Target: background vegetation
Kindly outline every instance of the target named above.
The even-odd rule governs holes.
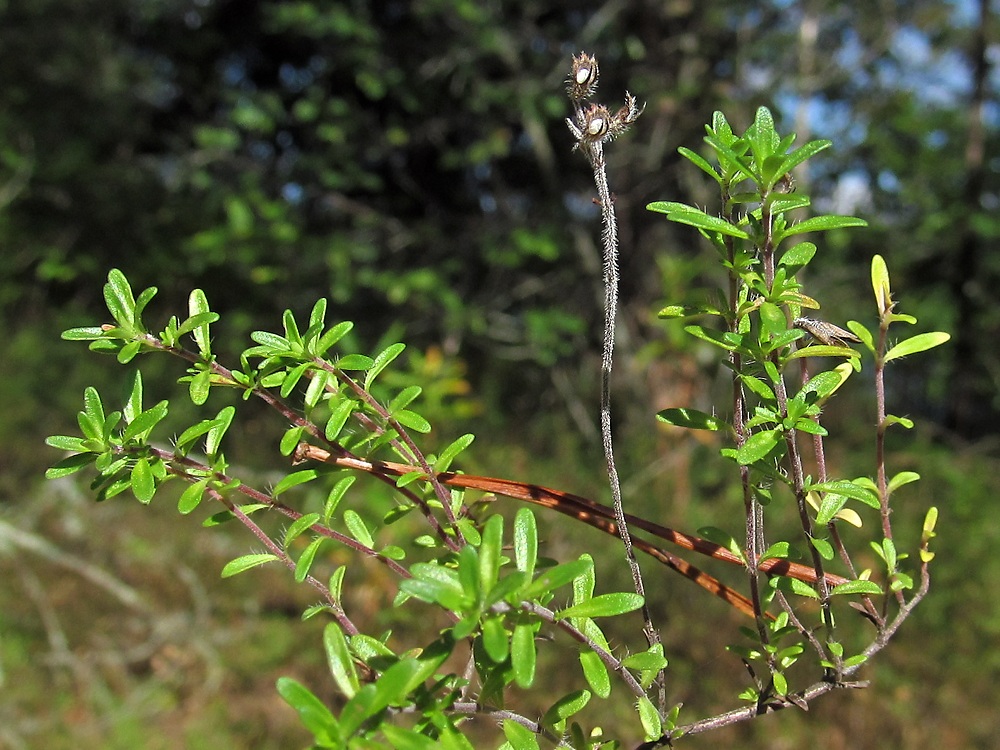
[[[98,322],[106,270],[120,266],[138,288],[156,282],[159,303],[181,311],[189,288],[204,288],[235,341],[251,328],[274,328],[285,306],[305,313],[319,295],[329,297],[334,316],[355,320],[360,341],[374,349],[382,337],[408,341],[409,367],[424,380],[441,446],[467,428],[479,436],[469,470],[527,479],[597,497],[604,486],[597,426],[601,284],[597,218],[585,162],[570,150],[563,81],[571,53],[587,48],[600,56],[606,90],[631,89],[647,107],[641,122],[609,155],[623,244],[623,311],[615,378],[626,504],[683,528],[695,528],[727,500],[712,459],[718,446],[686,442],[654,425],[656,409],[697,402],[719,373],[705,369],[699,348],[654,318],[662,302],[678,303],[712,263],[687,233],[643,211],[651,199],[707,204],[711,187],[676,156],[678,145],[697,146],[714,109],[743,129],[758,105],[767,105],[800,139],[829,138],[836,144],[818,172],[795,176],[824,200],[818,210],[863,216],[873,227],[826,241],[813,285],[841,303],[822,312],[832,322],[862,315],[871,254],[885,255],[905,311],[954,336],[953,344],[897,372],[890,410],[920,417],[924,428],[893,461],[925,476],[907,502],[942,509],[934,587],[897,644],[870,671],[873,690],[828,698],[807,716],[781,715],[732,731],[743,740],[773,732],[769,747],[793,746],[812,735],[835,747],[994,747],[1000,734],[996,536],[998,377],[998,204],[996,21],[986,0],[859,3],[777,0],[738,4],[625,0],[589,7],[552,0],[369,2],[7,0],[0,4],[0,310],[6,352],[0,360],[0,681],[0,742],[13,746],[117,747],[288,746],[304,739],[272,685],[278,674],[323,675],[317,624],[296,622],[309,598],[276,570],[220,582],[217,571],[249,541],[180,521],[168,503],[143,510],[123,501],[97,506],[73,484],[41,485],[41,472],[54,458],[41,438],[69,430],[85,384],[124,374],[57,337],[62,328]],[[667,648],[694,664],[698,692],[742,667],[713,643],[691,644],[665,632]],[[709,622],[726,614],[681,580],[664,576],[674,609]],[[279,436],[263,428],[245,433],[234,460],[257,465]],[[361,605],[382,619],[389,595],[374,578]],[[857,454],[837,456],[847,474],[869,449],[858,430]],[[857,424],[867,427],[874,410],[857,387]],[[546,537],[555,548],[572,532],[553,519]],[[164,575],[167,560],[183,560],[184,575]]]

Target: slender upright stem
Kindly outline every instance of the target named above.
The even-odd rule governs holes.
[[[603,147],[604,143],[623,133],[641,112],[634,98],[626,93],[625,105],[613,115],[606,106],[584,103],[595,93],[599,74],[596,59],[582,53],[574,59],[568,90],[574,107],[574,118],[566,121],[577,142],[577,146],[585,155],[592,167],[602,216],[602,235],[605,296],[605,321],[602,360],[601,415],[602,442],[612,496],[616,528],[624,547],[635,590],[643,599],[644,634],[650,647],[662,645],[659,634],[653,624],[647,603],[641,572],[635,553],[622,500],[620,482],[615,462],[612,429],[610,381],[613,362],[615,327],[618,308],[618,237],[614,201],[608,184]],[[666,696],[662,671],[656,678],[661,713],[666,711]]]

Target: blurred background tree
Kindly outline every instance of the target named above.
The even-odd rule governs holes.
[[[819,314],[839,324],[868,312],[859,306],[872,253],[885,255],[907,311],[956,337],[946,354],[896,377],[893,405],[933,419],[923,458],[939,454],[942,472],[928,490],[961,496],[941,517],[956,536],[938,578],[954,582],[954,601],[937,591],[928,609],[945,629],[949,604],[973,598],[977,583],[1000,575],[986,528],[972,541],[957,529],[987,517],[981,474],[944,469],[995,461],[1000,353],[990,343],[1000,334],[998,223],[997,19],[987,0],[919,0],[848,4],[823,0],[770,0],[728,5],[687,0],[615,0],[591,6],[557,0],[356,0],[331,3],[253,0],[3,0],[0,11],[0,313],[8,349],[0,364],[5,417],[0,424],[1,491],[8,507],[52,459],[37,446],[78,408],[79,393],[100,366],[56,339],[61,328],[94,322],[107,269],[118,266],[138,285],[159,285],[162,304],[180,310],[191,287],[202,287],[234,336],[274,325],[282,308],[305,312],[320,295],[331,299],[334,317],[354,320],[364,341],[395,337],[412,345],[411,367],[447,386],[437,391],[439,430],[477,416],[472,428],[497,448],[481,458],[495,474],[525,468],[501,436],[516,428],[519,446],[542,446],[554,458],[592,447],[596,436],[601,283],[596,208],[585,161],[570,151],[563,83],[571,53],[585,49],[599,54],[606,90],[630,89],[647,107],[639,126],[611,152],[610,172],[621,222],[624,278],[615,406],[638,447],[631,470],[658,473],[679,509],[717,478],[689,468],[698,447],[677,445],[651,427],[655,409],[693,402],[717,373],[703,371],[698,347],[654,318],[661,302],[682,303],[705,269],[705,248],[643,209],[653,199],[709,203],[708,182],[679,162],[677,146],[697,147],[714,109],[744,128],[758,105],[767,105],[800,139],[831,138],[835,145],[821,172],[800,175],[824,211],[862,215],[873,227],[828,241],[813,292],[833,302]],[[969,659],[1000,619],[995,603],[962,641]],[[581,470],[578,488],[600,486],[599,473]],[[650,459],[652,444],[674,451]]]

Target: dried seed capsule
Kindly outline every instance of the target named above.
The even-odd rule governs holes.
[[[599,68],[596,58],[582,52],[574,57],[570,76],[568,80],[568,93],[575,102],[592,97],[596,90],[599,73]]]
[[[598,136],[607,131],[607,123],[602,117],[596,117],[590,121],[587,128],[588,132],[591,136]]]

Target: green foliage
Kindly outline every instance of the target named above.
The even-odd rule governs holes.
[[[597,620],[624,623],[646,600],[634,591],[598,593],[594,562],[588,553],[553,562],[539,557],[538,527],[530,509],[520,508],[509,525],[502,515],[478,512],[450,467],[474,439],[468,434],[451,441],[437,456],[422,451],[414,437],[431,431],[430,421],[418,411],[421,386],[397,377],[404,345],[390,342],[371,355],[351,349],[348,322],[327,323],[327,300],[319,299],[304,318],[285,310],[280,332],[256,331],[234,367],[224,366],[213,350],[213,327],[220,321],[199,289],[189,294],[187,318],[172,317],[158,335],[144,318],[155,288],[135,294],[122,271],[111,270],[103,293],[112,324],[67,330],[64,335],[133,368],[148,354],[167,354],[186,364],[181,381],[192,404],[204,411],[219,389],[266,404],[283,430],[277,448],[296,467],[265,489],[234,475],[222,449],[243,412],[230,404],[177,431],[172,447],[162,447],[170,404],[165,399],[146,409],[143,379],[134,368],[121,408],[110,412],[96,389],[86,388],[78,436],[50,436],[49,446],[72,453],[47,472],[57,478],[88,468],[96,475],[91,487],[100,501],[128,491],[148,505],[168,482],[183,484],[177,511],[187,515],[207,501],[222,507],[205,525],[237,520],[264,549],[236,557],[221,569],[225,578],[277,561],[322,599],[303,616],[329,616],[322,640],[331,678],[347,700],[336,714],[301,682],[282,677],[276,687],[321,747],[472,747],[462,727],[469,715],[499,718],[509,748],[538,747],[540,741],[590,749],[608,739],[600,726],[588,726],[595,698],[607,700],[617,684],[627,691],[641,736],[664,745],[691,729],[658,688],[670,663],[659,642],[631,655],[610,640]],[[767,709],[798,705],[840,685],[883,646],[926,593],[936,512],[926,516],[918,570],[907,569],[890,524],[890,496],[919,477],[908,471],[889,479],[881,458],[870,478],[842,479],[806,475],[803,445],[809,445],[820,468],[826,430],[820,421],[839,387],[861,367],[862,355],[848,344],[856,337],[873,360],[878,407],[884,404],[884,365],[945,342],[947,335],[927,332],[888,346],[889,326],[916,321],[895,311],[887,269],[878,256],[871,266],[878,327],[853,322],[827,341],[808,342],[821,329],[798,326],[803,311],[820,307],[804,290],[798,274],[819,254],[816,244],[785,242],[799,234],[859,226],[859,220],[836,215],[796,221],[790,212],[809,206],[808,196],[788,193],[788,171],[830,145],[817,140],[793,150],[794,136],[778,136],[768,109],[761,108],[749,130],[739,137],[717,113],[706,138],[714,163],[687,150],[684,154],[720,187],[721,217],[675,202],[656,202],[649,207],[699,231],[714,249],[726,279],[685,330],[714,349],[732,374],[732,402],[711,415],[684,407],[666,409],[659,418],[675,426],[725,433],[733,442],[722,451],[744,496],[746,538],[737,540],[724,529],[705,529],[701,546],[750,568],[753,627],[743,629],[749,643],[730,646],[752,676],[739,695],[754,704],[741,716],[749,719]],[[422,616],[437,611],[446,623],[430,642],[404,644],[366,633],[343,604],[347,564],[327,573],[321,551],[332,544],[378,563],[398,581],[394,604]],[[539,721],[517,712],[517,696],[537,685],[539,649],[576,649],[580,663]],[[862,609],[877,633],[864,651],[846,654],[834,602],[849,598]],[[859,546],[841,531],[861,524],[863,514],[876,515],[882,536],[871,546],[885,570],[856,572],[851,561]],[[373,474],[394,490],[397,505],[383,516],[364,503],[345,508],[344,498],[361,494],[350,471]],[[762,548],[764,523],[775,517],[797,520],[798,533]],[[415,539],[391,538],[392,524],[407,514],[422,518],[427,532]],[[577,519],[591,518],[602,507],[564,498]],[[886,429],[905,420],[879,412],[877,435],[881,456]],[[270,533],[259,519],[279,514],[287,527]],[[453,671],[451,656],[469,654],[469,670]],[[839,560],[850,578],[828,573],[832,560]],[[834,362],[833,369],[812,373],[811,361]],[[788,596],[818,602],[815,614]],[[805,548],[806,565],[794,561],[796,544]],[[539,488],[510,481],[526,491],[537,502]],[[726,720],[716,716],[696,723],[701,729]],[[234,223],[246,224],[242,210],[232,208]],[[267,122],[246,112],[247,127]],[[316,489],[314,508],[301,499]],[[506,481],[477,478],[494,488]]]

